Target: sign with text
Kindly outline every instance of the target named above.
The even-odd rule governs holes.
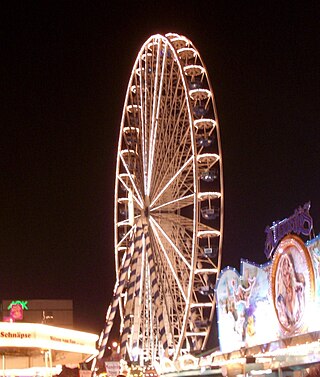
[[[73,352],[77,352],[85,354],[90,354],[95,355],[97,352],[96,347],[97,335],[78,331],[35,323],[0,322],[0,347],[23,347],[38,348],[58,350]]]
[[[265,230],[266,235],[265,248],[264,253],[268,259],[272,257],[274,251],[281,239],[283,239],[287,235],[293,233],[297,235],[303,234],[301,235],[309,236],[313,229],[313,220],[309,212],[311,204],[309,202],[295,210],[293,215],[280,221],[275,221],[272,226],[267,226]]]
[[[115,377],[120,374],[120,362],[118,361],[107,361],[106,363],[105,361],[105,366],[108,376],[109,377]]]

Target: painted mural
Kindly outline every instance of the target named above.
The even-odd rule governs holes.
[[[302,328],[307,326],[306,316],[308,312],[308,306],[314,302],[314,271],[310,254],[303,242],[297,237],[292,235],[286,237],[281,241],[273,258],[272,271],[271,275],[272,279],[271,283],[273,303],[276,314],[282,331],[284,335],[288,335],[293,334]]]
[[[224,352],[230,352],[245,347],[263,344],[289,336],[305,332],[320,330],[320,323],[316,318],[320,312],[320,240],[319,236],[306,244],[297,236],[289,234],[280,241],[270,261],[262,266],[242,259],[239,273],[236,269],[229,267],[222,270],[216,286],[216,295],[220,349]]]

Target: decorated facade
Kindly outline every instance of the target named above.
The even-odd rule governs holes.
[[[320,322],[318,318],[320,311],[320,236],[311,237],[313,230],[313,223],[309,212],[310,202],[301,207],[289,218],[276,222],[270,227],[266,228],[266,242],[265,253],[269,261],[261,266],[246,260],[241,261],[240,273],[234,268],[228,267],[222,270],[216,286],[216,299],[220,348],[222,352],[231,352],[242,348],[266,344],[298,335],[320,331]],[[301,237],[309,235],[309,240],[305,242]]]

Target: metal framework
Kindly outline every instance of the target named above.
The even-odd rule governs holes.
[[[102,357],[109,335],[115,312],[119,306],[121,321],[120,333],[122,358],[143,363],[157,361],[162,355],[175,359],[184,354],[204,349],[209,336],[215,308],[214,286],[220,270],[223,227],[223,180],[220,136],[214,96],[205,67],[198,52],[190,40],[183,36],[171,34],[151,36],[143,45],[135,61],[128,86],[123,110],[118,147],[115,186],[115,261],[117,278],[113,299],[106,316],[106,326],[100,338],[100,357]]]

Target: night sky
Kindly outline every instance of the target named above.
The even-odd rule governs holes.
[[[1,102],[1,135],[0,184],[1,210],[0,245],[2,258],[0,298],[31,299],[73,299],[76,329],[99,333],[103,326],[106,309],[110,301],[115,280],[113,245],[113,209],[116,150],[123,104],[131,69],[140,47],[151,34],[177,32],[191,38],[203,58],[215,93],[221,132],[225,187],[225,224],[223,254],[223,266],[231,265],[238,268],[241,257],[264,264],[264,229],[274,221],[291,215],[297,207],[310,200],[315,233],[320,233],[320,61],[319,57],[320,11],[319,1],[213,1],[188,2],[154,2],[42,1],[9,2],[1,11],[1,58],[0,62]]]

